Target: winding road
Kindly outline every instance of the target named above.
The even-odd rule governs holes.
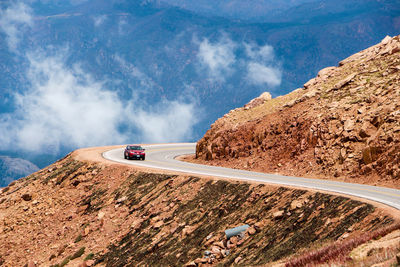
[[[195,153],[195,143],[180,143],[176,144],[170,144],[148,145],[143,146],[146,150],[146,161],[124,159],[123,152],[124,148],[119,148],[110,150],[103,153],[105,159],[125,164],[135,165],[145,167],[172,171],[216,177],[223,177],[238,180],[258,182],[304,188],[334,192],[346,195],[354,196],[382,203],[400,210],[400,190],[382,187],[373,186],[327,180],[303,178],[270,174],[212,166],[196,164],[180,161],[175,159],[177,156],[191,154]]]

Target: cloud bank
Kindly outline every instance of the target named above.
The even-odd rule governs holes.
[[[164,101],[158,104],[159,109],[152,109],[145,103],[138,102],[131,99],[121,99],[117,92],[105,88],[104,82],[94,80],[92,76],[87,73],[77,64],[69,68],[65,63],[68,57],[68,50],[64,49],[56,51],[52,56],[41,52],[30,53],[27,57],[30,64],[27,77],[30,82],[30,88],[22,94],[15,94],[15,112],[0,115],[0,128],[4,131],[0,137],[0,149],[23,149],[29,151],[56,153],[63,148],[73,149],[79,147],[138,142],[162,142],[181,141],[191,137],[192,129],[196,122],[195,103],[186,102],[182,100]],[[136,103],[135,107],[131,103]]]
[[[250,60],[247,63],[247,75],[246,77],[249,82],[254,85],[275,87],[281,84],[282,77],[282,73],[275,59],[275,54],[272,46],[269,45],[259,46],[252,44],[245,43],[244,45],[246,53]]]
[[[279,61],[275,60],[275,55],[273,47],[267,44],[262,46],[257,45],[253,43],[238,43],[233,41],[224,33],[221,38],[216,42],[212,43],[209,39],[204,38],[202,42],[198,43],[199,48],[197,56],[199,63],[211,82],[224,82],[235,73],[243,76],[244,80],[253,85],[275,87],[281,85],[282,75],[279,65]],[[237,59],[236,54],[242,55],[240,60]]]
[[[226,77],[232,74],[233,69],[233,65],[236,60],[234,52],[235,44],[232,40],[225,36],[223,36],[218,42],[212,43],[206,37],[199,45],[199,50],[197,55],[202,67],[206,69],[208,73],[210,79],[214,81],[225,81]]]
[[[0,30],[6,35],[6,39],[8,46],[10,50],[15,52],[17,51],[17,47],[23,35],[23,31],[29,28],[33,25],[32,11],[30,7],[21,2],[15,2],[8,7],[8,8],[4,10],[0,10]]]

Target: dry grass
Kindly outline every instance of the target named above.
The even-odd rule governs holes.
[[[317,250],[306,253],[296,258],[291,259],[284,265],[287,267],[295,267],[326,263],[335,261],[336,262],[345,262],[349,259],[348,255],[354,248],[371,240],[377,239],[386,235],[396,230],[400,230],[400,223],[397,223],[381,229],[380,229],[370,233],[365,233],[354,238],[347,240],[335,242],[335,243]]]

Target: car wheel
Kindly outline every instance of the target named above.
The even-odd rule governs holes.
[[[145,157],[142,157],[142,160],[145,160]]]
[[[124,153],[124,158],[127,159],[127,155],[125,154]]]

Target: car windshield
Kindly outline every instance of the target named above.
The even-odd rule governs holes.
[[[128,150],[145,150],[140,146],[128,146]]]

